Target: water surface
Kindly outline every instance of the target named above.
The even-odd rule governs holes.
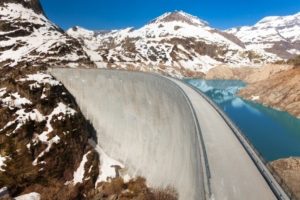
[[[190,80],[185,80],[190,84],[194,85],[208,96],[221,108],[242,131],[263,157],[268,161],[294,156],[300,156],[300,120],[292,116],[286,112],[278,111],[264,106],[260,104],[244,100],[240,98],[236,95],[239,89],[245,87],[244,83],[240,81],[224,80],[205,80],[194,79]]]

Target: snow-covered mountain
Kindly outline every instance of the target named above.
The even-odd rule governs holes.
[[[295,56],[295,54],[300,54],[300,12],[296,14],[288,16],[276,16],[266,17],[261,20],[253,26],[246,26],[238,28],[233,28],[227,31],[228,33],[233,34],[241,40],[245,45],[247,49],[259,51],[272,53],[279,57],[283,59],[288,59]]]
[[[43,10],[38,0],[1,0],[0,5],[0,67],[7,66],[18,66],[31,65],[64,66],[75,67],[81,65],[92,66],[94,65],[86,54],[78,41],[64,33],[64,31],[55,25],[45,17]]]
[[[225,64],[233,66],[248,66],[290,58],[300,53],[300,37],[299,14],[283,17],[269,17],[265,18],[252,27],[244,27],[231,29],[227,31],[223,31],[210,27],[208,23],[196,17],[180,11],[167,13],[153,20],[139,29],[130,28],[110,31],[92,31],[77,27],[71,28],[66,33],[47,18],[38,0],[1,0],[0,5],[0,67],[7,66],[20,66],[33,65],[38,66],[93,67],[118,68],[130,70],[151,71],[176,76],[201,76],[213,67]]]
[[[235,65],[249,65],[255,63],[260,63],[269,60],[276,60],[276,58],[266,54],[260,54],[256,52],[247,50],[242,42],[235,36],[210,27],[208,23],[198,18],[181,11],[177,11],[164,14],[139,29],[130,28],[105,32],[105,31],[100,32],[87,30],[79,27],[70,28],[67,32],[69,35],[80,40],[88,54],[98,67],[104,67],[123,68],[133,70],[154,71],[179,76],[188,76],[199,75],[206,72],[213,67],[225,63]]]

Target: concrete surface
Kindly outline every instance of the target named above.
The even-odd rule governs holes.
[[[120,161],[126,165],[131,176],[141,175],[146,178],[150,186],[158,187],[173,186],[178,192],[181,200],[193,200],[206,199],[205,194],[203,165],[201,155],[201,147],[199,143],[199,135],[193,113],[184,94],[177,85],[162,77],[141,73],[137,73],[122,71],[114,71],[91,69],[55,69],[50,72],[63,83],[76,99],[81,109],[87,118],[91,120],[97,132],[98,143],[106,152],[111,157]]]

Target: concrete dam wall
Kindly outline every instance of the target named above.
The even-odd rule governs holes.
[[[92,123],[97,132],[97,142],[104,150],[108,155],[125,164],[131,176],[135,176],[139,175],[145,177],[149,185],[153,187],[161,187],[172,186],[178,191],[180,199],[188,200],[205,199],[203,164],[201,156],[201,146],[199,143],[199,132],[191,106],[188,102],[187,98],[177,85],[173,83],[169,80],[159,76],[149,74],[133,72],[91,69],[52,69],[51,73],[64,84],[76,99],[84,114]]]

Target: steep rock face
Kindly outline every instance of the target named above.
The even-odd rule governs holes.
[[[205,76],[205,79],[216,79],[235,80],[246,80],[247,77],[251,74],[255,72],[258,68],[249,67],[235,68],[224,65],[222,66],[214,67],[207,72]]]
[[[283,64],[279,65],[273,64],[269,64],[267,65],[266,65],[253,71],[253,73],[247,75],[243,80],[248,83],[253,83],[269,79],[270,78],[276,74],[282,72],[295,68],[294,67],[293,65]]]
[[[197,76],[202,75],[208,71],[211,67],[224,63],[239,65],[238,66],[256,63],[261,63],[267,60],[274,59],[265,55],[246,50],[242,42],[233,35],[222,32],[209,26],[208,23],[195,17],[181,11],[177,11],[172,13],[167,13],[150,22],[150,23],[138,29],[129,28],[120,30],[105,32],[96,32],[77,27],[68,30],[67,33],[72,36],[79,39],[92,59],[100,67],[104,67],[123,68],[131,70],[154,71],[176,76]]]
[[[299,185],[300,179],[300,158],[285,158],[287,159],[282,159],[271,162],[270,165],[274,170],[277,173],[287,186],[289,190],[293,193],[293,197],[296,199],[300,199],[300,189]]]
[[[246,99],[253,100],[268,106],[282,110],[286,111],[299,118],[300,118],[300,68],[295,66],[294,68],[281,71],[272,71],[275,73],[270,75],[270,70],[267,69],[267,73],[266,74],[268,78],[262,80],[254,78],[254,82],[249,84],[246,88],[240,90],[239,95]]]
[[[0,125],[0,188],[7,187],[11,196],[16,196],[23,193],[36,192],[40,194],[43,199],[71,199],[82,198],[84,193],[88,192],[95,187],[95,183],[99,174],[99,160],[98,155],[88,141],[91,136],[88,124],[81,113],[73,98],[58,80],[46,73],[40,68],[35,67],[33,68],[25,68],[21,70],[14,68],[9,68],[1,69],[0,98],[0,112],[1,116]],[[86,156],[82,175],[79,179],[76,172]]]
[[[78,41],[64,33],[64,31],[55,25],[46,18],[43,13],[43,10],[38,0],[5,0],[0,2],[0,67],[8,66],[12,67],[28,65],[42,66],[63,66],[67,67],[88,66],[94,66]]]
[[[238,28],[234,28],[226,31],[231,34],[233,34],[241,40],[249,50],[253,50],[263,52],[267,52],[277,56],[282,59],[288,59],[295,56],[300,54],[300,13],[296,13],[298,14],[287,16],[280,16],[266,17],[261,20],[253,26],[246,26]]]

